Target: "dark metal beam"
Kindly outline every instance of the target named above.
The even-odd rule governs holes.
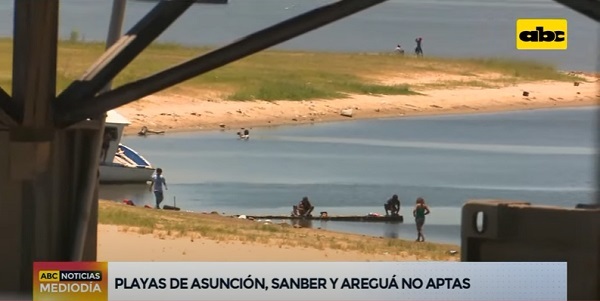
[[[194,0],[179,0],[175,1],[161,1],[142,19],[128,32],[124,35],[106,51],[80,79],[74,82],[62,92],[56,104],[57,108],[56,115],[60,115],[62,111],[61,108],[69,107],[78,102],[84,100],[88,100],[98,93],[102,89],[121,71],[132,61],[182,14],[194,3]]]
[[[107,37],[106,42],[106,48],[108,49],[116,43],[122,34],[122,30],[125,14],[127,0],[113,0],[113,4]]]
[[[113,45],[117,43],[119,39],[122,35],[122,30],[125,17],[126,4],[128,0],[113,0],[113,6],[109,26],[106,42],[106,50],[110,49]],[[112,88],[112,80],[99,92],[100,93],[106,92]]]
[[[275,25],[250,35],[226,46],[163,71],[120,87],[91,99],[79,102],[69,107],[65,107],[58,121],[59,126],[67,126],[103,112],[116,108],[151,94],[162,90],[237,60],[288,40],[383,2],[388,0],[342,0],[321,7]]]
[[[11,96],[4,91],[4,90],[0,88],[0,123],[9,126],[14,126],[18,124],[20,118],[20,114],[18,108],[11,98]]]
[[[554,1],[564,5],[600,23],[600,0],[554,0]]]
[[[42,127],[52,124],[51,116],[52,102],[48,100],[55,98],[56,88],[57,47],[58,31],[58,0],[15,0],[13,59],[12,97],[18,109],[23,111],[23,126]]]
[[[96,129],[89,134],[89,140],[90,150],[87,151],[92,154],[92,160],[88,160],[87,172],[84,176],[87,180],[85,189],[81,189],[81,197],[77,207],[77,213],[74,218],[76,223],[73,240],[72,252],[70,257],[72,261],[83,261],[88,257],[92,257],[96,260],[96,247],[97,239],[93,239],[96,243],[91,244],[94,252],[85,249],[90,246],[91,236],[97,237],[97,228],[98,192],[99,180],[97,176],[98,170],[101,146],[104,133],[106,118],[104,112],[101,118],[95,119],[100,122]],[[122,29],[126,5],[126,0],[114,0],[112,13],[106,43],[106,48],[109,49],[117,42],[122,33]],[[100,93],[111,90],[111,82],[105,85]]]
[[[9,216],[7,225],[20,227],[21,237],[18,245],[11,246],[17,251],[2,260],[20,261],[20,271],[31,271],[34,262],[54,259],[58,261],[64,259],[60,254],[62,238],[61,223],[57,221],[55,213],[62,200],[52,199],[49,195],[48,183],[51,178],[48,173],[54,162],[50,160],[55,127],[52,118],[52,104],[56,97],[56,79],[59,0],[14,0],[14,10],[12,101],[23,114],[21,124],[11,127],[8,143],[1,146],[7,150],[6,154],[9,165],[2,177],[8,181],[15,187],[13,193],[1,192],[3,200],[7,202],[16,202],[21,208],[15,216]],[[31,276],[21,272],[17,284],[20,291],[32,291]]]

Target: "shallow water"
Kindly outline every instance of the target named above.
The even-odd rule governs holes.
[[[415,225],[410,216],[411,207],[417,197],[423,196],[433,209],[426,223],[428,239],[458,244],[460,236],[460,207],[469,199],[498,198],[529,201],[538,204],[572,207],[579,203],[591,203],[594,199],[595,108],[574,109],[540,110],[491,114],[401,118],[254,129],[250,141],[235,140],[235,131],[169,134],[165,136],[126,137],[123,142],[139,151],[155,165],[164,169],[169,186],[165,203],[176,204],[186,210],[224,212],[228,214],[289,214],[291,207],[303,196],[309,196],[316,207],[315,212],[326,211],[331,215],[383,213],[383,204],[393,193],[400,196],[405,223],[400,225],[374,223],[312,222],[315,227],[379,236],[413,238]],[[131,198],[138,203],[152,204],[153,198],[144,185],[102,187],[102,197],[117,199]]]

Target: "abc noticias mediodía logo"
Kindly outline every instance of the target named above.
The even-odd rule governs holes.
[[[566,19],[517,19],[516,26],[516,48],[520,50],[566,50],[568,44],[567,21]]]
[[[101,271],[85,271],[41,270],[38,275],[39,285],[39,291],[46,293],[86,293],[103,292],[99,283],[103,280]]]

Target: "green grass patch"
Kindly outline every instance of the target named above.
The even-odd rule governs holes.
[[[196,95],[201,95],[202,91],[220,92],[225,99],[241,101],[262,100],[303,100],[341,98],[353,94],[394,95],[407,95],[416,94],[414,88],[406,84],[389,85],[383,84],[380,80],[384,78],[409,76],[418,78],[419,74],[434,72],[452,75],[472,76],[474,81],[486,82],[488,80],[476,78],[482,73],[500,73],[505,81],[515,82],[545,80],[572,80],[577,78],[557,71],[554,67],[535,62],[495,58],[457,59],[427,57],[418,59],[410,56],[403,57],[387,53],[355,53],[299,52],[269,50],[258,53],[184,82],[163,92]],[[115,79],[113,83],[115,87],[155,73],[212,50],[205,47],[188,47],[172,43],[154,43],[122,71]],[[57,74],[57,90],[62,91],[74,80],[80,77],[104,51],[105,45],[99,42],[83,42],[75,38],[59,42]],[[12,40],[8,38],[0,38],[0,52],[4,54],[0,59],[0,83],[3,88],[10,91],[12,73]]]
[[[152,229],[154,229],[159,222],[158,217],[147,214],[143,212],[136,212],[128,210],[121,210],[118,208],[111,208],[107,210],[102,210],[99,214],[99,222],[103,224],[111,224]]]
[[[419,85],[419,87],[434,89],[448,89],[466,87],[494,88],[500,86],[495,80],[486,82],[479,80],[449,80],[447,81],[442,81],[438,82]]]
[[[548,80],[569,81],[579,78],[574,76],[559,72],[553,66],[533,61],[511,59],[487,58],[468,59],[465,61],[485,70],[493,71],[504,75],[509,78],[532,80]]]
[[[297,75],[274,79],[265,79],[261,81],[254,81],[245,85],[226,97],[231,100],[243,101],[252,100],[263,100],[267,101],[286,100],[330,99],[347,97],[350,94],[398,95],[405,95],[418,94],[412,91],[408,85],[384,85],[364,82],[364,80],[358,77],[352,78],[349,76],[341,76],[334,74],[318,77],[306,75]]]
[[[226,97],[230,100],[242,101],[255,100],[275,101],[276,100],[293,100],[320,99],[340,98],[346,96],[341,92],[324,86],[312,85],[310,83],[294,81],[276,80],[267,79],[263,82],[258,82],[241,87],[236,92]]]

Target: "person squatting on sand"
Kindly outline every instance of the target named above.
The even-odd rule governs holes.
[[[156,209],[160,209],[160,204],[163,200],[164,198],[163,189],[163,185],[165,190],[168,190],[166,180],[162,174],[162,170],[161,168],[157,168],[155,173],[152,177],[152,179],[149,190],[154,192],[156,204]]]
[[[386,216],[390,216],[390,212],[392,216],[398,216],[399,214],[401,204],[399,199],[397,195],[395,193],[384,205],[385,213],[386,211]]]
[[[298,205],[294,205],[293,207],[292,216],[305,216],[309,217],[313,216],[311,214],[314,209],[314,207],[309,200],[308,197],[303,197],[303,198],[299,203]]]
[[[416,226],[418,234],[418,236],[416,240],[418,242],[424,242],[425,238],[422,231],[424,223],[425,223],[425,216],[429,214],[430,212],[429,208],[425,203],[424,199],[420,197],[418,198],[417,198],[415,207],[413,211],[413,215],[415,218]]]
[[[401,46],[402,45],[398,44],[395,49],[395,51],[397,54],[404,55],[404,51]]]

